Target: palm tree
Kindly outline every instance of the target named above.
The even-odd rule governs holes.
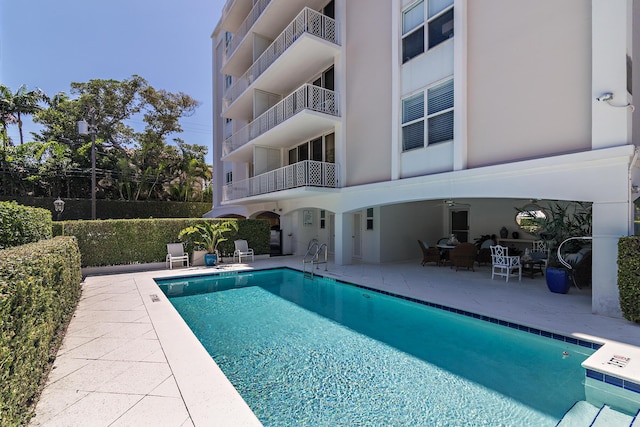
[[[15,116],[13,114],[13,96],[10,89],[6,86],[0,84],[0,123],[2,126],[0,137],[2,138],[3,147],[6,147],[10,142],[7,132],[7,126],[16,122]]]
[[[9,141],[6,132],[7,125],[17,123],[19,131],[20,141],[21,146],[24,142],[22,127],[22,116],[34,114],[43,108],[38,103],[48,101],[47,95],[40,89],[33,90],[29,91],[26,85],[21,85],[15,93],[12,93],[10,89],[4,85],[0,85],[0,122],[2,125],[2,136],[5,143]]]
[[[26,85],[21,85],[13,96],[12,102],[13,106],[13,113],[16,117],[19,131],[20,141],[21,146],[24,142],[22,127],[22,115],[31,115],[41,110],[43,108],[38,104],[41,102],[47,101],[48,99],[47,95],[40,89],[28,91]]]

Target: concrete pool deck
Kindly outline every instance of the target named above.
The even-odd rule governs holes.
[[[218,268],[196,267],[181,269],[89,276],[84,280],[81,300],[62,344],[30,425],[35,426],[229,426],[259,426],[260,423],[192,333],[154,282],[155,278],[285,266],[302,269],[301,257],[277,257],[244,264],[224,264]],[[521,282],[512,279],[507,283],[502,279],[491,280],[490,266],[477,267],[475,272],[431,265],[421,266],[419,260],[411,262],[388,264],[357,264],[337,266],[330,262],[326,272],[321,264],[318,274],[565,335],[603,343],[613,343],[628,349],[640,358],[640,326],[627,321],[591,314],[591,289],[577,290],[574,286],[567,295],[554,294],[548,291],[543,277],[523,277]]]

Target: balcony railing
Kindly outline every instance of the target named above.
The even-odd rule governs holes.
[[[330,188],[337,188],[338,184],[338,169],[336,164],[318,161],[306,160],[290,165],[244,180],[228,184],[223,187],[223,201],[228,201],[295,188],[307,186]]]
[[[339,103],[338,94],[333,91],[309,84],[305,84],[243,128],[224,141],[222,149],[222,155],[225,156],[282,123],[305,109],[324,113],[339,117]]]
[[[262,54],[254,63],[243,76],[238,79],[235,84],[228,89],[224,95],[224,99],[227,106],[229,106],[266,70],[304,33],[308,33],[333,43],[339,46],[338,28],[335,20],[309,8],[305,8]]]
[[[225,55],[228,60],[233,54],[247,35],[255,23],[264,11],[271,1],[272,0],[258,0],[248,15],[233,36],[225,49]]]

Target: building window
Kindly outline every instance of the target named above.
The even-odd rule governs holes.
[[[429,29],[429,49],[434,47],[450,38],[454,36],[453,13],[453,8],[451,8],[429,21],[428,25]]]
[[[422,148],[424,145],[424,94],[421,92],[402,101],[402,136],[403,152],[417,148]]]
[[[428,50],[432,48],[454,36],[453,0],[428,0],[427,8],[428,8],[426,21],[425,19],[424,0],[421,0],[403,12],[402,33],[402,57],[404,63],[421,54],[425,51],[425,36],[427,37],[428,43]],[[425,34],[425,20],[427,29],[427,34]]]
[[[231,87],[232,85],[232,76],[230,75],[224,75],[225,89],[225,90]]]
[[[226,50],[229,46],[231,42],[233,35],[233,34],[229,32],[225,32],[225,48]]]
[[[366,213],[366,229],[369,230],[373,230],[374,213],[374,209],[372,208],[367,208]]]
[[[407,10],[403,12],[403,32],[402,47],[403,63],[424,52],[424,42],[425,38],[424,29],[424,1],[420,1]]]
[[[330,163],[335,163],[335,134],[331,133],[322,137],[319,137],[290,149],[288,152],[289,164],[293,164],[302,161],[307,160],[322,161]]]
[[[226,184],[230,184],[232,182],[233,176],[232,178],[233,173],[231,172],[226,172],[225,175],[225,182]]]
[[[320,210],[320,229],[325,229],[326,227],[326,211],[324,210]]]
[[[427,92],[428,114],[427,118],[428,126],[428,145],[440,142],[452,140],[454,136],[453,126],[454,124],[454,114],[453,110],[454,104],[453,79],[431,88]]]
[[[426,90],[427,113],[425,117],[425,96],[423,92],[411,96],[402,101],[402,150],[407,151],[425,147],[425,140],[427,145],[452,140],[454,136],[454,115],[453,80],[449,80]]]

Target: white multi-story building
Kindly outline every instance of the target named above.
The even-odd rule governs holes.
[[[632,25],[640,15],[640,5],[632,0],[228,0],[213,35],[214,161],[214,195],[212,217],[236,215],[249,218],[269,218],[282,229],[282,252],[303,255],[311,238],[327,243],[336,264],[357,262],[384,263],[420,258],[416,238],[432,243],[453,233],[463,241],[498,232],[503,227],[515,232],[515,210],[535,200],[543,207],[547,201],[582,201],[592,203],[593,223],[592,307],[595,313],[619,316],[616,263],[618,238],[633,233],[635,199],[640,178],[636,147],[640,141],[638,114],[634,114],[632,93],[640,91],[638,73],[632,74],[633,58],[640,58],[640,25]]]

